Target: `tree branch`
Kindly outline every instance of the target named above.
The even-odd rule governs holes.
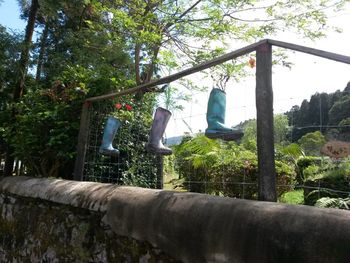
[[[186,15],[199,4],[202,0],[197,0],[197,2],[196,2],[186,10],[177,18],[172,22],[167,23],[164,27],[162,31],[163,31],[169,28],[175,24],[178,20],[180,20]]]
[[[140,73],[140,55],[141,45],[138,43],[136,43],[135,46],[135,71],[136,81],[137,85],[139,85],[141,84]]]

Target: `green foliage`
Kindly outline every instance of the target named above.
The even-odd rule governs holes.
[[[251,119],[246,121],[241,125],[244,129],[244,135],[242,139],[241,139],[243,146],[244,144],[246,148],[251,149],[251,150],[256,149],[256,136],[257,132],[256,123],[256,119]]]
[[[149,188],[155,188],[158,161],[155,155],[146,152],[145,147],[145,142],[147,142],[152,121],[152,105],[154,105],[154,94],[147,94],[142,99],[138,100],[130,96],[115,99],[92,103],[90,112],[91,116],[90,122],[95,126],[90,128],[94,131],[90,133],[89,142],[90,146],[87,153],[87,163],[84,175],[86,180],[139,186]],[[125,106],[126,103],[132,105],[132,109],[126,110],[128,114],[128,119],[121,119],[122,124],[117,133],[113,145],[120,151],[120,155],[116,157],[105,156],[98,153],[96,149],[100,146],[106,121],[109,115],[113,115],[115,111],[119,112],[115,107],[116,104],[121,104]]]
[[[293,127],[288,137],[294,142],[298,140],[306,134],[314,132],[318,130],[325,134],[328,139],[332,139],[349,140],[350,136],[350,130],[347,126],[347,120],[349,117],[349,91],[347,87],[342,91],[337,90],[336,92],[328,94],[324,93],[316,93],[312,95],[310,101],[304,100],[300,106],[293,106],[291,110],[287,114],[289,120],[289,124]],[[340,128],[326,127],[329,126],[333,126],[338,124]]]
[[[295,163],[297,163],[298,158],[301,157],[305,156],[305,155],[300,146],[301,145],[299,145],[295,143],[290,143],[292,144],[284,145],[277,145],[277,149],[284,157],[285,158],[289,159]]]
[[[251,199],[257,199],[257,158],[256,151],[252,151],[244,147],[233,142],[225,142],[218,140],[213,140],[209,139],[203,135],[199,135],[175,147],[175,162],[180,178],[184,178],[184,188],[190,191],[205,193],[213,193],[233,197]],[[278,188],[278,196],[284,192],[290,190],[290,185],[293,183],[295,175],[294,170],[286,163],[282,161],[276,161],[277,184],[282,186]]]
[[[303,170],[304,180],[306,180],[311,179],[311,180],[315,179],[315,177],[320,170],[319,166],[313,165],[311,165],[307,167]]]
[[[277,143],[281,143],[285,141],[286,141],[287,138],[286,137],[288,129],[288,117],[284,114],[278,114],[274,115],[274,142]]]
[[[19,58],[20,50],[20,42],[22,37],[17,34],[11,34],[7,32],[5,28],[0,25],[0,156],[5,152],[7,145],[5,138],[4,132],[6,131],[6,127],[4,124],[8,122],[10,115],[9,106],[13,91],[13,88],[16,82],[16,71],[18,67],[17,62]]]
[[[184,91],[180,91],[180,88],[173,86],[175,85],[170,85],[165,88],[165,89],[162,95],[158,96],[158,100],[159,104],[163,104],[165,108],[174,113],[176,111],[182,111],[184,108],[182,104],[181,103],[188,101],[189,101],[190,97],[191,96]]]
[[[108,12],[114,15],[106,27],[110,34],[114,34],[122,38],[128,45],[135,58],[136,79],[144,73],[149,76],[155,73],[154,69],[164,68],[172,70],[182,68],[190,64],[197,64],[207,59],[223,54],[233,39],[251,43],[257,39],[276,34],[279,30],[295,30],[306,37],[314,39],[323,36],[327,29],[327,20],[324,12],[334,4],[334,0],[322,1],[323,8],[319,8],[318,3],[302,2],[302,1],[266,3],[257,3],[251,0],[245,1],[231,1],[227,0],[211,1],[197,1],[193,3],[184,0],[176,1],[134,1],[120,1],[104,2],[102,6],[93,2],[96,13]],[[222,77],[238,78],[245,75],[244,68],[246,58],[242,60],[231,61],[217,67],[211,74],[217,82],[221,82]],[[96,27],[96,20],[89,18],[89,28]],[[250,16],[253,11],[255,15],[253,21]],[[265,23],[256,23],[260,21]]]
[[[303,151],[302,151],[300,146],[297,144],[294,143],[286,145],[276,144],[275,147],[275,159],[278,160],[282,161],[287,164],[288,164],[291,169],[296,173],[296,177],[295,178],[296,182],[300,183],[300,170],[297,163],[298,163],[298,159],[304,155]]]
[[[304,169],[304,173],[305,177],[304,182],[305,186],[307,187],[304,192],[305,204],[314,205],[318,199],[322,197],[341,198],[347,197],[349,191],[350,193],[350,166],[349,159],[345,159],[342,163],[334,163],[330,161],[325,161],[320,165],[311,165]],[[332,191],[335,189],[337,191]]]
[[[297,175],[296,179],[298,183],[302,185],[308,178],[313,176],[318,172],[318,168],[320,167],[323,162],[321,157],[307,156],[303,156],[298,159],[297,160]]]
[[[338,196],[332,192],[326,189],[317,189],[319,190],[305,191],[304,194],[304,201],[305,205],[307,205],[314,206],[318,200],[326,197],[331,198],[335,198]]]
[[[350,117],[350,95],[346,95],[344,96],[336,102],[334,104],[330,110],[329,112],[330,116],[330,124],[337,125],[343,120],[344,120]]]
[[[304,156],[300,158],[299,158],[297,162],[297,164],[299,168],[301,171],[308,167],[309,166],[313,164],[317,164],[318,165],[320,164],[322,159],[320,157],[308,156]]]
[[[41,38],[38,38],[33,50],[33,56],[34,60],[30,61],[31,65],[37,62],[37,70],[42,72],[34,79],[31,75],[27,76],[25,90],[27,94],[15,105],[8,107],[12,103],[10,95],[0,96],[6,100],[1,106],[0,121],[1,119],[0,135],[8,145],[14,148],[14,156],[25,165],[27,174],[34,176],[61,176],[67,178],[71,178],[76,151],[79,122],[83,100],[87,97],[99,95],[129,87],[135,85],[128,68],[130,55],[125,51],[125,43],[119,38],[115,38],[101,26],[101,21],[94,9],[100,5],[96,2],[95,8],[87,1],[44,1],[40,6],[39,14],[37,18],[37,25],[44,27]],[[14,73],[7,77],[0,74],[0,83],[5,83],[7,87],[1,87],[0,92],[5,91],[10,94],[18,81],[15,63],[10,63],[8,58],[2,65],[8,65]],[[5,45],[9,47],[4,50],[4,54],[11,54],[11,61],[17,59],[19,52],[14,51],[15,47],[13,39],[11,43],[0,38],[0,45]],[[8,120],[14,111],[16,116],[16,122]],[[91,19],[96,23],[93,29],[87,19]],[[48,27],[48,32],[45,37],[44,31]],[[26,12],[27,8],[23,4],[23,11]]]
[[[295,190],[288,192],[284,192],[286,193],[282,194],[279,200],[279,202],[290,204],[292,204],[299,205],[304,204],[304,198],[303,189],[297,189],[299,190]]]
[[[122,184],[150,188],[156,188],[157,178],[156,176],[157,172],[157,159],[155,155],[146,152],[143,142],[147,141],[149,133],[149,128],[151,124],[151,119],[149,115],[147,122],[145,118],[136,119],[124,126],[124,129],[120,131],[120,135],[121,140],[118,146],[119,149],[122,153],[118,162],[122,164],[123,168],[117,172],[121,173],[121,180]],[[130,128],[126,125],[132,126]]]
[[[241,141],[244,146],[248,149],[253,150],[251,151],[256,150],[256,133],[257,135],[256,119],[251,119],[244,122],[244,123],[240,125],[244,128],[244,135]],[[287,139],[286,137],[288,129],[288,116],[283,114],[278,114],[274,115],[274,141],[278,144],[285,143]]]
[[[336,198],[324,197],[319,199],[318,199],[316,203],[315,204],[316,207],[329,208],[337,208],[346,210],[350,210],[350,198]]]
[[[5,127],[11,127],[17,132],[15,133],[10,129],[5,129],[6,140],[11,143],[15,151],[15,156],[21,160],[27,168],[27,173],[32,176],[58,177],[61,168],[74,161],[79,125],[79,120],[75,113],[80,111],[83,96],[75,91],[75,86],[69,86],[65,87],[60,84],[58,84],[49,89],[29,92],[23,97],[23,100],[15,105],[16,117],[15,124],[5,123]],[[60,174],[64,177],[69,177],[71,174]]]
[[[30,75],[26,79],[25,97],[12,107],[16,112],[16,122],[10,122],[8,118],[12,112],[10,95],[17,80],[16,59],[18,61],[20,37],[5,33],[2,27],[0,31],[0,108],[0,136],[6,140],[0,145],[12,145],[15,149],[15,157],[20,159],[26,164],[29,173],[45,176],[58,176],[60,168],[71,162],[74,158],[81,105],[84,98],[122,90],[159,78],[159,74],[164,68],[170,72],[224,53],[232,39],[248,42],[277,33],[280,29],[287,30],[293,29],[310,38],[321,37],[327,29],[325,10],[336,3],[332,0],[322,1],[322,9],[317,4],[307,1],[277,2],[266,5],[252,0],[242,1],[221,0],[213,1],[198,1],[194,4],[184,0],[174,1],[153,0],[149,1],[93,1],[87,0],[67,1],[51,1],[40,1],[39,11],[36,21],[36,27],[44,30],[33,47],[30,65],[38,70],[36,78]],[[253,120],[247,129],[242,145],[209,142],[202,138],[179,150],[181,159],[206,176],[210,172],[216,181],[222,180],[222,185],[228,185],[225,180],[233,180],[233,174],[240,176],[245,173],[249,173],[252,182],[256,182],[256,144]],[[126,164],[124,180],[138,181],[140,172],[137,167],[137,161],[144,158],[144,154],[136,149],[136,134],[140,133],[140,138],[145,141],[146,127],[141,124],[148,123],[155,100],[154,96],[146,106],[145,117],[126,116],[135,132],[132,138],[125,136],[130,142],[125,141],[121,147],[130,152],[128,159],[136,159]],[[245,58],[220,65],[211,73],[218,84],[226,84],[227,78],[239,78],[245,75]],[[180,99],[186,99],[187,94],[172,87],[165,95],[166,106],[181,109]],[[275,125],[277,143],[285,142],[284,133],[287,126],[284,116],[278,116],[279,125]],[[278,165],[280,174],[291,174],[284,162],[290,162],[281,159]],[[23,19],[28,19],[28,1],[20,1]],[[218,174],[221,169],[229,165],[229,173],[221,178]],[[253,24],[248,10],[259,10]],[[187,82],[185,86],[189,89],[194,89],[193,83]],[[200,150],[201,146],[210,147],[205,150]],[[335,5],[340,8],[343,0]],[[69,168],[64,174],[71,174]],[[98,169],[106,170],[106,165]],[[212,191],[225,191],[219,188]],[[140,180],[140,184],[144,185],[145,181]]]
[[[303,149],[307,155],[316,155],[316,156],[320,155],[320,150],[322,146],[326,143],[326,139],[325,138],[320,131],[314,131],[316,132],[309,133],[301,137],[298,141],[298,142]]]

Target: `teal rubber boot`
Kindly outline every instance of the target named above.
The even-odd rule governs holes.
[[[222,90],[215,88],[211,91],[208,102],[207,117],[208,128],[205,130],[205,134],[208,138],[215,139],[222,139],[227,141],[238,140],[244,135],[243,131],[239,129],[234,129],[226,126],[225,123],[226,101],[226,93]]]
[[[112,143],[117,132],[117,131],[121,125],[121,122],[117,119],[115,117],[109,116],[106,123],[104,130],[103,136],[102,143],[99,149],[99,152],[104,155],[111,156],[118,156],[119,154],[119,150],[114,148],[112,144]]]
[[[169,148],[163,145],[162,140],[167,124],[172,114],[169,110],[159,107],[156,110],[150,133],[148,142],[145,147],[148,152],[161,155],[171,155],[173,151]]]

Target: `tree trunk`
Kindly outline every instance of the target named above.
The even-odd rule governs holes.
[[[37,12],[38,12],[39,6],[38,0],[32,0],[29,16],[26,28],[25,37],[23,45],[23,48],[21,53],[19,71],[19,80],[14,90],[14,97],[13,95],[14,102],[16,102],[22,97],[24,89],[26,74],[27,76],[27,71],[29,59],[29,53],[31,48],[32,40]]]
[[[30,11],[25,33],[25,38],[23,44],[23,46],[19,63],[20,63],[19,68],[19,79],[13,93],[13,102],[15,103],[19,101],[23,94],[29,59],[29,54],[31,46],[35,23],[37,13],[39,8],[39,4],[38,0],[32,0]],[[14,161],[14,155],[13,157],[14,150],[12,146],[8,145],[7,149],[6,156],[4,171],[4,176],[11,176],[13,171]],[[13,110],[12,115],[13,122],[15,120],[15,113]]]
[[[40,48],[40,49],[37,66],[36,77],[36,82],[40,81],[41,74],[42,70],[44,54],[45,54],[46,45],[49,29],[48,22],[45,22],[45,26],[41,37]]]

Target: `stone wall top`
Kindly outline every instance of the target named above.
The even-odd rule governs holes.
[[[26,197],[37,198],[62,204],[70,205],[96,211],[106,211],[106,207],[110,196],[118,186],[111,184],[104,184],[93,182],[86,182],[70,181],[61,179],[39,178],[33,178],[21,176],[16,177],[7,177],[0,180],[0,191],[7,192]]]
[[[113,231],[117,234],[147,241],[174,257],[185,262],[330,262],[350,262],[350,212],[336,209],[323,209],[305,206],[297,206],[274,203],[242,200],[198,194],[146,189],[134,187],[124,187],[107,184],[88,182],[80,182],[52,179],[17,177],[10,177],[0,180],[0,191],[85,208],[104,213],[104,222],[112,227]]]

